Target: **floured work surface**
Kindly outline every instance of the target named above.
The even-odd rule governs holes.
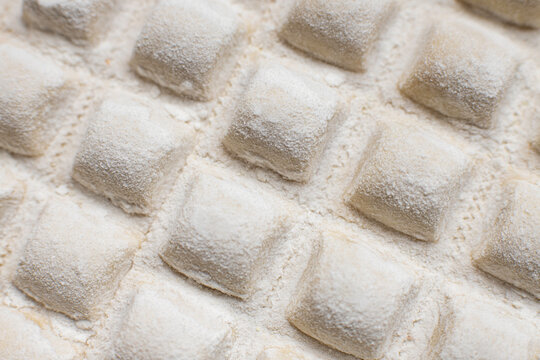
[[[540,0],[455,0],[0,0],[0,329],[0,359],[349,360],[359,359],[540,360]]]

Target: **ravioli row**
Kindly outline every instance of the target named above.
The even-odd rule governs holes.
[[[357,239],[351,239],[336,228],[320,228],[320,237],[314,241],[314,252],[287,310],[287,319],[298,329],[327,345],[363,359],[376,359],[383,356],[398,328],[412,326],[403,322],[404,316],[418,300],[419,289],[422,285],[422,274]],[[263,274],[259,271],[268,260],[269,251],[284,236],[293,220],[286,203],[248,183],[213,170],[198,171],[186,181],[184,200],[172,210],[174,222],[158,253],[172,268],[202,284],[241,299],[249,299]],[[14,284],[29,296],[48,308],[76,319],[95,319],[101,316],[100,306],[112,299],[121,280],[129,270],[134,254],[145,237],[137,231],[128,229],[88,206],[53,196],[40,217],[27,242],[13,277]],[[234,345],[234,325],[207,318],[202,309],[171,294],[160,295],[160,290],[139,290],[126,311],[114,350],[114,358],[126,359],[164,357],[199,359],[227,358],[227,351]],[[443,307],[439,328],[434,331],[432,344],[425,351],[429,354],[455,359],[485,358],[496,359],[523,359],[536,353],[535,330],[526,323],[511,315],[500,316],[512,312],[494,305],[466,301],[462,304],[457,297]],[[529,204],[538,205],[537,198],[521,199],[523,187],[537,197],[540,192],[530,184],[517,182],[498,221],[502,236],[519,236],[514,240],[490,239],[486,248],[480,249],[479,266],[506,280],[537,292],[538,259],[527,257],[528,235],[527,226],[536,231],[535,218]],[[507,207],[522,207],[526,215],[531,217],[524,226],[509,218]],[[11,212],[23,196],[5,195],[0,204]],[[2,194],[17,194],[14,179]],[[503,337],[505,342],[492,342]],[[11,339],[5,342],[12,347]]]
[[[166,0],[159,3],[148,18],[135,44],[131,64],[136,73],[180,94],[200,100],[215,99],[231,75],[233,66],[244,45],[247,36],[242,21],[232,8],[221,2],[204,1]],[[497,110],[507,88],[511,85],[518,61],[510,50],[499,44],[500,40],[481,27],[467,22],[448,20],[427,30],[417,58],[403,76],[399,84],[402,93],[416,102],[449,117],[463,120],[482,128],[492,127]],[[0,146],[18,154],[37,156],[44,152],[58,126],[55,111],[69,95],[70,80],[60,67],[41,57],[16,48],[5,48],[2,52],[0,81],[7,90],[2,96],[2,116],[0,124]],[[395,7],[393,1],[341,1],[337,2],[297,1],[280,30],[280,36],[290,44],[314,56],[347,69],[359,70],[366,54]],[[276,94],[269,104],[279,104],[280,117],[288,117],[293,124],[295,113],[310,120],[304,123],[314,134],[300,134],[314,139],[310,149],[290,149],[291,154],[258,154],[271,151],[255,143],[250,147],[232,149],[236,154],[254,163],[272,168],[286,177],[298,181],[307,181],[316,164],[317,157],[325,143],[325,130],[335,123],[338,94],[300,76],[292,76],[288,82],[282,77],[292,75],[282,72],[280,81],[275,77],[273,87],[297,96],[305,90],[312,95],[306,99],[284,98]],[[69,2],[59,2],[49,5],[36,1],[26,1],[23,10],[26,18],[32,17],[43,28],[60,31],[48,23],[76,16],[98,17],[107,10],[102,1],[90,1],[71,10]],[[268,126],[268,121],[246,111],[258,105],[257,101],[264,90],[257,86],[269,77],[279,76],[278,71],[255,74],[250,87],[246,90],[237,116],[242,118],[244,136],[257,125]],[[266,134],[276,140],[276,146],[294,133],[291,128],[288,134],[278,128],[276,134]],[[277,157],[286,157],[292,168],[282,165]],[[344,21],[351,15],[364,21]],[[70,27],[63,23],[57,28]],[[66,13],[65,17],[52,15]],[[231,131],[230,144],[235,133]],[[283,152],[288,149],[272,149]]]

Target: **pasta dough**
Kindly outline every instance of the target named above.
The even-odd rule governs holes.
[[[435,110],[447,116],[467,121],[481,128],[489,128],[492,124],[492,119],[505,89],[509,84],[515,68],[515,62],[506,49],[493,40],[485,32],[465,23],[456,23],[437,24],[429,31],[424,47],[412,68],[406,75],[400,86],[402,93],[419,103]]]
[[[540,27],[540,0],[459,0],[487,11],[507,21],[520,25],[535,27]]]
[[[187,191],[187,200],[177,208],[177,220],[169,239],[161,253],[163,260],[178,271],[205,285],[231,295],[243,298],[249,296],[252,291],[254,280],[268,250],[284,230],[286,214],[276,201],[267,194],[255,191],[232,181],[208,174],[202,174],[193,179]]]
[[[468,360],[524,360],[535,359],[540,352],[537,333],[529,324],[510,314],[507,309],[487,302],[480,302],[473,298],[464,299],[460,297],[451,301],[450,308],[441,324],[442,327],[437,330],[438,337],[432,351],[432,358],[437,359]]]
[[[124,318],[116,340],[113,358],[119,360],[223,360],[228,359],[233,337],[232,329],[220,319],[209,314],[207,310],[190,303],[175,295],[157,291],[146,286],[139,291],[131,302]]]
[[[346,195],[349,204],[367,216],[397,230],[421,240],[432,241],[437,240],[437,231],[444,223],[446,212],[459,192],[461,185],[469,170],[470,162],[467,156],[452,142],[448,142],[422,130],[410,128],[396,123],[391,126],[382,126],[380,134],[375,136],[368,147],[358,168],[356,177]]]
[[[0,358],[3,360],[23,360],[28,359],[51,360],[72,360],[76,356],[74,349],[66,342],[57,337],[48,329],[44,326],[45,320],[41,319],[35,314],[29,313],[27,309],[20,311],[3,306],[0,306],[0,341]]]
[[[326,232],[324,236],[322,247],[310,265],[299,284],[299,288],[290,306],[288,320],[301,331],[336,349],[363,359],[377,359],[383,355],[388,346],[393,333],[409,303],[414,297],[414,287],[415,277],[411,271],[382,257],[374,251],[365,246],[351,242],[341,234]]]
[[[151,212],[165,184],[176,175],[176,171],[183,166],[195,143],[195,134],[192,128],[179,124],[165,112],[133,97],[119,96],[112,96],[104,101],[91,120],[85,136],[76,157],[73,169],[73,178],[86,187],[95,192],[106,196],[129,213],[147,214]]]
[[[105,218],[80,208],[77,204],[64,200],[57,199],[49,202],[31,236],[28,240],[13,281],[18,288],[34,299],[51,309],[65,314],[75,319],[86,319],[94,317],[98,305],[112,298],[120,280],[131,266],[131,259],[142,240],[142,236],[139,232],[126,229]]]
[[[335,91],[300,74],[278,65],[264,65],[254,74],[236,106],[235,117],[223,142],[224,146],[234,154],[252,164],[272,169],[288,179],[301,182],[307,182],[317,166],[337,119],[339,111],[338,96]]]
[[[527,291],[540,298],[540,187],[521,180],[514,180],[506,184],[506,201],[494,224],[490,224],[490,228],[486,230],[486,237],[483,244],[477,251],[475,257],[475,262],[478,267],[494,276],[499,278]]]
[[[54,111],[64,97],[67,79],[62,70],[54,62],[35,53],[10,44],[0,44],[0,147],[20,155],[35,156],[42,155],[54,136],[54,130],[58,127],[58,122],[54,115]]]
[[[23,18],[26,23],[37,28],[53,32],[64,36],[74,41],[95,41],[107,22],[109,15],[117,0],[24,0],[23,5]]]
[[[211,0],[161,0],[150,16],[137,39],[132,60],[132,65],[138,74],[178,93],[199,100],[209,100],[216,96],[230,75],[236,51],[243,33],[240,21],[235,13],[226,5],[219,1]]]
[[[379,33],[382,26],[394,5],[394,1],[390,0],[297,0],[289,14],[280,32],[280,36],[289,43],[317,58],[353,71],[363,70],[365,57]]]

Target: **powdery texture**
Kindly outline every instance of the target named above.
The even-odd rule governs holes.
[[[518,287],[523,289],[540,298],[540,187],[521,180],[515,180],[506,184],[506,202],[494,224],[490,224],[490,229],[486,229],[486,238],[483,244],[477,252],[475,262],[478,267],[491,274]]]
[[[381,125],[380,134],[375,135],[366,149],[354,180],[345,196],[349,204],[367,216],[397,230],[421,240],[430,241],[437,241],[437,230],[443,226],[447,211],[457,196],[470,167],[470,159],[454,144],[422,130],[395,123],[390,126]]]
[[[243,34],[239,18],[234,11],[222,2],[211,0],[162,0],[153,11],[142,30],[135,45],[132,61],[132,65],[139,75],[148,78],[165,87],[169,88],[175,92],[199,100],[209,100],[217,95],[231,74],[235,54]]]
[[[55,336],[46,326],[47,320],[22,310],[23,312],[6,307],[0,307],[0,349],[0,358],[3,360],[21,360],[28,359],[51,360],[71,360],[75,358],[75,351],[68,343]]]
[[[13,176],[10,172],[5,169],[0,169],[1,173],[0,180],[0,229],[16,210],[24,195],[25,189],[24,185]]]
[[[259,268],[266,259],[268,250],[284,231],[287,214],[277,201],[269,195],[229,180],[208,174],[200,174],[193,179],[187,190],[185,203],[179,205],[172,232],[161,253],[163,260],[178,271],[205,285],[231,295],[244,298],[250,294]]]
[[[0,44],[0,147],[17,154],[32,156],[41,155],[48,146],[54,135],[54,131],[59,124],[53,113],[63,96],[63,91],[66,85],[66,78],[62,70],[54,63],[36,53],[8,44]]]
[[[176,295],[159,292],[149,288],[142,288],[130,304],[115,343],[115,352],[113,358],[120,360],[224,360],[229,358],[229,352],[232,345],[233,335],[231,327],[226,324],[206,310],[189,303]]]
[[[253,76],[237,104],[233,122],[223,142],[224,146],[234,154],[252,164],[272,169],[286,178],[295,181],[306,182],[315,170],[324,149],[336,124],[339,113],[338,94],[332,89],[305,76],[278,65],[262,65]]]
[[[520,25],[535,27],[540,27],[540,0],[459,0],[487,11],[507,21]]]
[[[352,71],[359,71],[363,69],[364,60],[380,30],[394,6],[394,1],[390,0],[297,0],[291,10],[280,32],[280,36],[289,43],[317,58]]]
[[[473,298],[464,299],[460,297],[452,300],[447,313],[436,332],[437,336],[434,340],[435,342],[430,358],[437,359],[468,360],[537,360],[540,351],[538,334],[535,329],[526,322],[521,320],[508,312],[505,308],[486,302],[480,302]]]
[[[88,129],[76,157],[73,169],[73,178],[94,192],[104,195],[129,213],[149,214],[160,197],[160,192],[168,187],[164,185],[174,178],[178,169],[182,168],[195,143],[195,132],[187,126],[178,123],[162,110],[133,97],[121,96],[112,97],[104,101],[90,122]]]
[[[63,313],[75,319],[93,317],[98,305],[112,298],[120,280],[130,267],[132,256],[142,240],[142,234],[124,228],[110,222],[106,218],[82,209],[77,204],[62,200],[50,201],[42,214],[34,231],[27,243],[21,260],[17,268],[13,282],[21,290],[50,309]]]
[[[481,128],[488,128],[492,123],[492,118],[502,95],[509,83],[516,65],[508,50],[491,39],[489,35],[479,28],[474,27],[464,22],[456,22],[434,25],[426,35],[425,44],[412,68],[406,75],[404,80],[400,86],[401,91],[413,100],[437,111],[447,116],[465,120]]]
[[[350,242],[343,234],[326,232],[319,252],[313,260],[300,283],[300,287],[288,311],[288,320],[301,331],[336,349],[363,359],[378,359],[384,354],[401,317],[413,297],[415,277],[412,272],[396,263],[387,260],[372,250],[362,245]]]
[[[297,352],[293,348],[287,347],[282,347],[278,348],[270,348],[266,349],[258,355],[257,360],[308,360],[307,358]]]
[[[108,19],[109,15],[115,4],[116,0],[24,0],[23,5],[23,20],[29,25],[44,30],[54,32],[74,41],[94,41],[105,26]]]

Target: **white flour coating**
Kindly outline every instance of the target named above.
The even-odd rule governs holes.
[[[10,171],[4,171],[0,179],[0,229],[2,228],[2,224],[8,221],[17,206],[23,198],[25,189],[23,184],[16,179]],[[1,235],[1,229],[0,232]]]
[[[441,328],[436,331],[437,337],[432,340],[436,342],[431,355],[438,359],[469,360],[523,360],[536,359],[540,348],[540,343],[537,331],[526,322],[517,319],[508,314],[507,310],[489,302],[472,302],[463,297],[455,297],[447,306],[445,317],[441,322]]]
[[[261,352],[257,358],[257,360],[308,360],[304,356],[298,353],[292,348],[283,347],[281,348],[277,347],[274,347],[263,350],[265,351]]]
[[[466,120],[480,127],[485,128],[491,126],[491,118],[497,106],[515,67],[515,63],[510,49],[506,49],[490,39],[481,30],[462,22],[454,23],[435,24],[426,37],[425,48],[420,51],[417,61],[407,75],[401,87],[403,93],[418,102],[440,112],[445,115]]]
[[[0,44],[0,147],[18,154],[33,156],[41,155],[54,135],[54,131],[59,128],[54,119],[54,111],[61,99],[67,80],[63,71],[54,61],[42,57],[38,54],[20,47],[7,44]]]
[[[18,311],[2,306],[0,309],[0,326],[2,330],[0,333],[0,358],[5,359],[29,359],[52,360],[72,360],[76,353],[69,343],[60,339],[50,331],[46,318],[40,316],[29,311]]]
[[[120,280],[129,269],[132,257],[142,238],[141,234],[109,223],[103,218],[93,215],[90,211],[81,209],[79,205],[65,200],[53,199],[39,218],[39,222],[25,246],[23,256],[17,268],[14,284],[25,293],[47,307],[76,319],[92,317],[98,304],[112,297]]]
[[[182,316],[199,316],[201,312],[213,310],[234,319],[234,338],[230,351],[232,360],[254,360],[261,356],[278,356],[271,349],[286,349],[308,360],[356,360],[303,334],[287,321],[287,308],[296,291],[298,281],[307,264],[317,232],[327,224],[344,232],[350,241],[366,243],[388,262],[400,264],[421,276],[419,293],[398,322],[391,336],[384,360],[423,360],[424,352],[438,349],[430,338],[446,314],[440,306],[447,298],[466,297],[468,303],[493,303],[510,318],[509,323],[526,323],[523,334],[537,335],[540,327],[538,300],[532,295],[486,274],[473,265],[471,254],[483,238],[484,220],[497,207],[493,203],[506,195],[500,184],[510,170],[517,172],[527,181],[540,186],[540,158],[530,145],[532,128],[540,113],[536,95],[540,92],[540,37],[538,31],[512,26],[451,0],[417,0],[399,1],[399,10],[385,22],[364,61],[364,72],[356,73],[316,60],[282,41],[278,35],[292,2],[288,0],[223,0],[238,16],[238,22],[248,28],[247,46],[237,48],[243,53],[235,70],[221,73],[228,78],[215,101],[197,103],[175,95],[136,75],[129,65],[138,36],[157,0],[134,0],[120,2],[102,39],[94,46],[76,46],[59,36],[26,27],[21,20],[22,1],[0,0],[0,39],[44,56],[63,70],[73,72],[76,79],[76,94],[55,118],[62,126],[41,157],[25,158],[0,150],[0,175],[8,168],[27,190],[22,203],[16,206],[2,227],[9,235],[0,241],[4,261],[0,267],[0,305],[22,312],[26,310],[45,320],[55,336],[73,345],[77,353],[75,359],[101,359],[112,352],[128,314],[133,292],[148,283],[162,290],[171,287],[194,306],[193,310],[174,309]],[[158,255],[170,229],[166,220],[183,200],[179,195],[189,182],[190,174],[198,174],[205,165],[224,175],[228,172],[291,204],[292,227],[270,253],[251,294],[243,300],[209,289],[172,270]],[[133,264],[110,301],[105,301],[95,308],[96,319],[76,322],[33,301],[16,288],[12,281],[24,249],[24,241],[35,226],[40,209],[55,193],[75,202],[87,203],[105,213],[109,223],[126,222],[147,236],[135,254]],[[134,93],[166,111],[198,132],[198,145],[189,157],[174,189],[166,194],[162,207],[147,217],[128,216],[103,197],[93,195],[71,179],[72,165],[96,104],[112,90]],[[433,139],[455,139],[463,152],[476,158],[470,183],[461,188],[455,205],[445,218],[447,223],[437,242],[422,242],[370,220],[345,204],[343,196],[353,179],[367,144],[381,123],[401,122],[409,127],[435,134]],[[261,62],[275,63],[311,77],[335,89],[344,109],[350,114],[335,131],[308,182],[301,184],[284,180],[281,176],[232,157],[221,145],[234,118],[234,109],[253,72]],[[494,42],[512,53],[518,64],[514,76],[493,114],[491,128],[481,129],[461,120],[448,118],[419,105],[399,92],[398,83],[425,42],[422,36],[432,24],[455,18],[475,23],[486,31],[485,47]],[[159,342],[150,336],[137,338],[139,349],[150,349]],[[509,346],[524,340],[509,335]],[[504,338],[504,330],[491,337]],[[153,312],[159,305],[148,306]],[[151,319],[142,316],[143,324]]]
[[[477,252],[475,261],[477,266],[489,273],[527,291],[540,299],[540,245],[537,232],[540,227],[540,187],[526,181],[514,180],[506,183],[506,200],[497,219],[491,229],[486,229],[485,243]]]
[[[216,316],[212,316],[211,311],[203,311],[176,295],[157,291],[147,286],[139,290],[132,300],[123,322],[123,326],[115,342],[114,351],[114,358],[120,360],[191,360],[195,359],[206,360],[223,360],[227,359],[233,340],[233,331],[230,325],[226,324]]]
[[[414,299],[414,287],[415,277],[412,271],[395,263],[389,262],[367,247],[352,243],[340,233],[324,232],[321,247],[304,275],[298,292],[294,297],[288,313],[288,320],[302,331],[330,346],[363,359],[378,359],[385,353],[394,330],[407,308],[408,303]]]
[[[492,13],[507,21],[524,26],[540,27],[540,0],[460,0],[466,3],[478,7],[478,8]]]
[[[287,215],[287,209],[270,196],[238,184],[236,179],[225,179],[209,174],[200,173],[189,185],[185,203],[179,203],[169,239],[160,254],[164,261],[176,270],[205,285],[231,295],[244,298],[252,293],[254,281],[258,278],[261,263],[267,261],[268,251],[284,232]]]
[[[365,57],[379,34],[380,29],[387,18],[395,3],[393,0],[349,0],[336,2],[323,0],[302,0],[296,2],[288,15],[281,31],[280,36],[292,45],[306,52],[315,57],[353,71],[363,70]]]
[[[335,91],[323,84],[316,82],[302,74],[293,72],[284,67],[272,65],[262,65],[253,76],[236,105],[234,120],[223,142],[227,149],[237,156],[253,164],[269,168],[292,180],[306,182],[317,168],[319,158],[328,142],[339,117],[339,100]]]
[[[208,100],[213,98],[223,86],[229,74],[233,57],[243,32],[240,24],[234,11],[219,1],[209,0],[192,1],[188,0],[162,0],[149,17],[138,38],[134,51],[132,62],[133,66],[139,74],[175,91],[176,93],[201,100]]]
[[[98,194],[103,194],[129,213],[148,214],[159,204],[160,192],[166,191],[170,188],[171,178],[177,176],[177,170],[182,167],[195,144],[196,135],[192,129],[176,122],[163,110],[152,106],[139,99],[120,94],[109,94],[108,99],[104,101],[93,116],[76,157],[73,170],[74,179]]]
[[[421,240],[433,241],[438,238],[438,230],[442,227],[448,211],[460,192],[471,167],[471,160],[459,149],[458,145],[444,139],[436,139],[435,134],[425,133],[416,129],[411,129],[397,124],[382,127],[380,136],[374,136],[373,143],[368,146],[357,171],[357,177],[351,186],[348,197],[348,202],[363,214],[397,230]]]
[[[76,42],[88,41],[93,42],[97,41],[101,36],[104,29],[109,25],[106,20],[108,20],[117,0],[24,0],[23,5],[23,19],[28,24],[46,31],[54,32],[64,36]]]

